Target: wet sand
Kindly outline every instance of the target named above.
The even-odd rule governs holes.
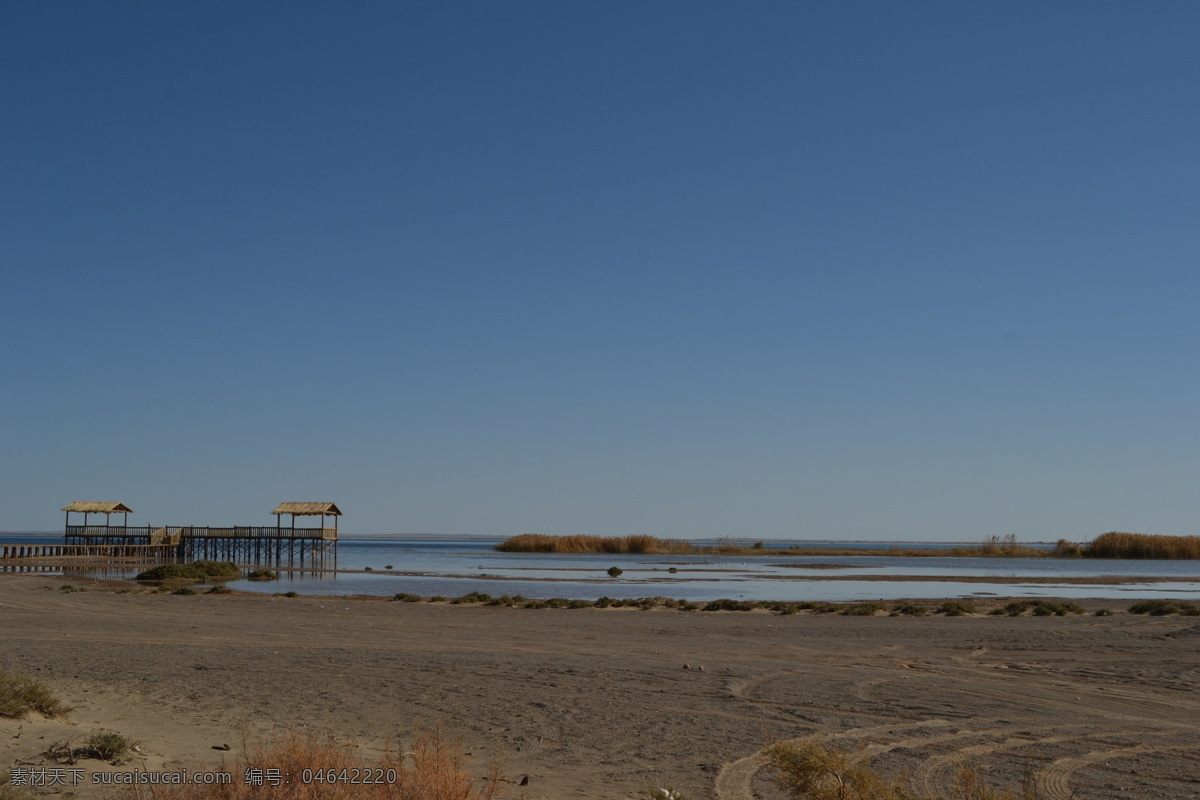
[[[864,617],[618,610],[535,610],[393,602],[377,599],[124,593],[76,580],[87,592],[62,593],[63,578],[0,575],[0,668],[46,681],[75,708],[66,722],[0,720],[0,761],[37,763],[50,742],[107,728],[142,741],[137,769],[214,768],[249,743],[275,739],[288,730],[333,735],[361,746],[365,756],[438,721],[459,737],[479,768],[499,752],[513,780],[527,775],[529,798],[632,798],[652,786],[676,786],[692,798],[777,799],[758,755],[766,740],[814,736],[869,754],[880,768],[905,772],[918,792],[947,786],[961,761],[979,762],[998,785],[1015,787],[1026,772],[1034,774],[1046,799],[1191,798],[1200,794],[1200,619],[1175,617]],[[1088,608],[1124,608],[1113,601],[1076,601]],[[88,770],[116,768],[81,761]]]

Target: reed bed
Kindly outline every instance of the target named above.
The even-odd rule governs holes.
[[[783,548],[764,547],[762,542],[751,545],[727,541],[708,546],[697,546],[682,540],[666,540],[647,535],[608,537],[585,535],[558,536],[539,534],[524,534],[512,537],[495,547],[501,552],[566,554],[768,556],[855,556],[926,557],[1063,558],[1080,557],[1146,559],[1200,559],[1200,536],[1172,536],[1111,532],[1098,537],[1090,543],[1081,545],[1060,539],[1053,549],[1033,547],[1019,542],[1014,535],[986,537],[979,545],[948,548],[906,548],[898,546],[887,548],[856,547],[852,544],[842,547],[812,547],[801,545]]]
[[[1082,549],[1085,557],[1101,558],[1144,559],[1200,559],[1200,536],[1174,536],[1119,532],[1109,532],[1098,537]]]
[[[590,535],[565,535],[523,534],[510,538],[495,547],[498,551],[517,553],[643,555],[779,556],[888,556],[1021,557],[1044,557],[1052,555],[1051,551],[1034,548],[1018,543],[1014,536],[990,536],[977,546],[942,549],[893,547],[884,549],[847,546],[842,548],[797,546],[785,548],[766,548],[761,542],[750,545],[726,541],[715,545],[699,546],[680,540],[666,540],[647,535],[637,535],[622,537],[605,537]]]
[[[502,552],[577,554],[688,554],[697,552],[696,548],[684,541],[663,540],[649,535],[634,535],[622,537],[605,537],[590,535],[553,536],[540,534],[524,534],[509,538],[495,548]]]

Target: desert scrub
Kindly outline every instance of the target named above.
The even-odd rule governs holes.
[[[1179,614],[1187,616],[1195,616],[1200,615],[1200,610],[1195,605],[1179,600],[1169,600],[1157,599],[1136,603],[1129,608],[1129,612],[1135,614],[1146,614],[1154,616],[1160,616],[1174,614]]]
[[[486,603],[492,599],[491,596],[485,593],[472,592],[450,600],[451,604]]]
[[[105,761],[113,761],[128,753],[134,745],[128,738],[116,732],[103,730],[90,736],[85,746],[82,750],[85,755]]]
[[[23,718],[29,711],[35,711],[47,717],[60,717],[65,715],[69,710],[45,684],[25,677],[16,675],[0,670],[0,716],[15,719]]]
[[[207,590],[206,594],[221,594],[232,593],[232,590],[227,587],[228,586],[218,584],[218,585],[213,586]]]
[[[715,600],[709,602],[700,609],[703,611],[751,611],[758,607],[758,602],[742,601],[737,601],[726,598]]]
[[[954,780],[954,790],[949,794],[939,794],[937,798],[911,793],[905,786],[905,780],[884,775],[872,768],[867,758],[828,747],[815,740],[776,742],[765,749],[770,763],[774,767],[776,783],[786,796],[795,800],[1040,800],[1034,782],[1027,779],[1020,794],[990,789],[977,769],[965,766],[961,768]]]
[[[34,800],[35,795],[25,788],[11,785],[11,774],[9,770],[0,771],[0,800]]]
[[[423,599],[419,595],[408,593],[396,593],[393,598],[394,601],[409,602],[419,602]]]
[[[197,593],[195,590],[189,587],[180,587],[171,592],[171,594],[176,595],[196,595]]]
[[[969,601],[960,601],[953,600],[944,602],[937,607],[936,611],[947,616],[958,616],[976,613],[976,609],[973,603]]]
[[[874,616],[877,612],[885,610],[883,604],[876,602],[864,602],[846,605],[842,608],[840,614],[848,616]]]
[[[467,771],[461,746],[438,730],[419,733],[404,746],[385,752],[379,759],[363,760],[354,749],[330,739],[304,738],[294,735],[269,745],[251,748],[237,759],[229,770],[235,778],[230,783],[217,785],[154,786],[153,800],[348,800],[500,800],[501,773],[496,762],[485,776],[476,776]],[[248,769],[261,771],[278,770],[284,775],[290,775],[292,783],[251,785],[240,779]],[[380,782],[351,785],[341,783],[347,774],[366,774]],[[335,776],[333,781],[322,780],[326,776]]]
[[[902,603],[894,606],[888,615],[895,616],[925,616],[928,612],[928,607],[920,604],[912,603]]]

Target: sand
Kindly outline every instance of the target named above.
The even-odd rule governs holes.
[[[229,763],[246,744],[273,740],[290,731],[330,734],[357,745],[367,757],[409,736],[414,726],[438,724],[459,737],[476,767],[500,753],[512,781],[528,776],[528,798],[632,798],[655,786],[674,786],[696,799],[778,799],[759,754],[769,740],[811,736],[868,754],[880,768],[906,773],[913,789],[930,792],[948,785],[960,762],[980,763],[996,785],[1015,787],[1026,773],[1034,776],[1046,799],[1181,798],[1200,797],[1200,619],[1178,617],[861,617],[619,610],[533,610],[391,602],[375,599],[217,595],[121,594],[98,583],[77,594],[59,591],[63,579],[4,575],[0,580],[0,668],[44,680],[76,708],[66,721],[0,719],[0,765],[52,765],[41,753],[53,742],[79,742],[103,727],[140,740],[140,754],[121,770],[211,769]],[[95,797],[103,795],[84,784],[57,796]],[[119,768],[87,759],[75,766],[100,771]]]

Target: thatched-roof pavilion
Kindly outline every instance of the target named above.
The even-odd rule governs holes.
[[[277,516],[277,529],[281,529],[281,518],[284,513],[291,516],[291,529],[295,530],[295,517],[300,516],[321,516],[321,529],[325,529],[325,516],[333,517],[333,538],[337,539],[337,518],[343,514],[333,502],[282,502],[271,513]]]
[[[134,513],[132,509],[120,502],[112,501],[74,501],[63,508],[62,511],[66,512],[66,523],[69,528],[70,513],[84,513],[83,527],[87,527],[88,515],[92,513],[104,513],[106,517],[106,527],[111,527],[110,520],[111,514],[120,513],[124,515],[120,527],[126,527],[128,513]]]

